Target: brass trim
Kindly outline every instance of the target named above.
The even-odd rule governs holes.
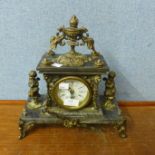
[[[89,104],[92,97],[92,91],[88,83],[83,79],[79,77],[75,76],[69,76],[62,78],[57,81],[53,87],[52,92],[51,91],[52,98],[55,103],[68,110],[77,110],[82,108]],[[85,84],[88,89],[88,93],[89,92],[86,98],[83,102],[80,102],[79,106],[75,107],[76,106],[67,106],[63,104],[63,102],[58,96],[56,92],[57,92],[59,83],[61,83],[61,82],[66,80],[77,80]]]
[[[102,67],[104,66],[104,62],[101,61],[99,57],[100,57],[100,53],[96,51],[95,47],[94,43],[95,45],[94,39],[90,37],[89,36],[87,28],[82,27],[78,27],[78,23],[79,21],[77,17],[76,16],[72,16],[72,17],[70,20],[69,27],[65,27],[63,26],[58,29],[58,33],[50,39],[50,46],[49,53],[51,50],[53,54],[54,52],[53,50],[57,48],[57,45],[63,46],[67,44],[66,43],[70,46],[70,50],[66,53],[62,55],[57,58],[56,62],[63,64],[65,66],[82,66],[86,63],[90,61],[92,61],[92,59],[94,59],[98,58],[97,66],[96,64],[94,65],[98,67]],[[78,53],[75,49],[76,46],[84,46],[86,43],[87,47],[91,52],[91,56],[90,58],[84,55],[85,54]],[[48,65],[48,61],[47,60],[43,60],[42,64],[47,65]]]

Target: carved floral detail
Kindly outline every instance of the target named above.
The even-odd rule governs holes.
[[[74,127],[78,125],[78,120],[72,120],[66,119],[63,121],[63,125],[68,128]]]

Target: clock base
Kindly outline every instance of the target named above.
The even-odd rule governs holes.
[[[35,126],[43,124],[53,124],[62,125],[69,128],[72,127],[86,127],[90,125],[111,125],[115,127],[118,131],[121,138],[125,138],[127,137],[126,132],[126,118],[122,115],[121,111],[118,106],[117,102],[113,103],[116,107],[111,110],[104,110],[106,109],[100,106],[97,110],[92,107],[87,107],[77,111],[70,111],[57,107],[58,106],[52,107],[47,107],[45,103],[46,103],[46,97],[42,95],[39,99],[37,103],[33,102],[28,99],[27,103],[26,103],[24,111],[23,111],[19,120],[19,126],[20,134],[19,139],[21,139],[25,137],[29,130]],[[99,105],[102,105],[103,99],[104,101],[103,96],[99,96]]]

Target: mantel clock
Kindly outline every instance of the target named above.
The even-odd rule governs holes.
[[[39,94],[39,79],[35,70],[29,71],[29,81],[28,83],[29,89],[27,102],[19,120],[20,139],[24,138],[29,129],[38,124],[57,124],[62,125],[69,128],[72,127],[85,127],[93,125],[103,125],[110,124],[115,126],[118,130],[120,137],[125,138],[126,136],[126,120],[122,114],[115,97],[116,92],[115,81],[115,72],[110,70],[104,58],[95,48],[94,43],[94,39],[89,36],[87,28],[81,27],[77,27],[79,22],[77,16],[72,16],[69,23],[69,27],[60,27],[56,35],[51,38],[50,43],[50,47],[48,51],[43,55],[40,61],[37,66],[36,70],[43,75],[47,85],[47,94]],[[61,54],[57,53],[56,50],[58,45],[63,46],[67,45],[71,48],[68,52]],[[84,54],[79,52],[74,48],[77,46],[86,46],[90,52],[88,54]],[[99,89],[99,85],[103,82],[105,86],[100,96]]]

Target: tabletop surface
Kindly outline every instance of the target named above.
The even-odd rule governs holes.
[[[118,135],[116,129],[109,127],[110,128],[104,127],[101,129],[69,128],[71,129],[57,126],[41,126],[32,130],[27,137],[20,141],[18,138],[19,133],[18,126],[18,120],[21,112],[24,106],[23,104],[13,104],[11,101],[10,104],[0,104],[0,111],[1,115],[0,120],[0,135],[1,139],[0,144],[0,154],[3,155],[52,155],[50,154],[59,155],[103,155],[101,154],[110,155],[155,155],[155,148],[154,150],[155,143],[155,106],[144,106],[122,107],[122,111],[127,117],[127,128],[128,138],[122,140]]]

